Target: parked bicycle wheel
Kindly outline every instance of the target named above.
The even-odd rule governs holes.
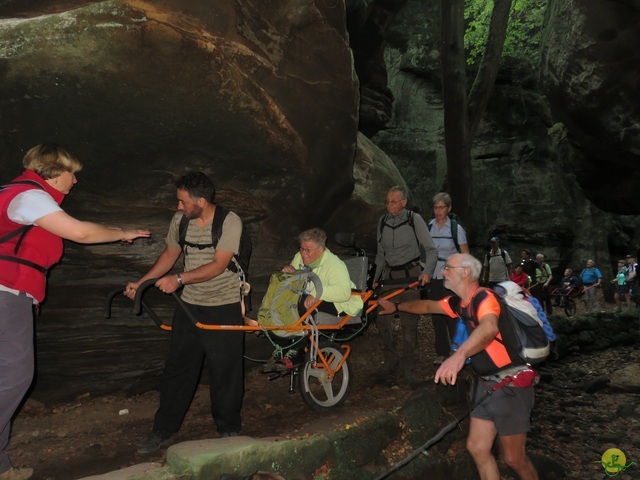
[[[346,399],[350,386],[351,372],[348,360],[345,360],[340,369],[332,375],[319,360],[314,364],[310,359],[299,373],[299,386],[302,398],[311,409],[318,412],[326,411],[341,405]],[[343,349],[339,345],[329,342],[321,342],[319,347],[332,371],[336,369],[344,357]]]
[[[575,316],[576,312],[576,303],[574,299],[568,297],[566,298],[565,299],[564,306],[564,310],[567,317],[571,317]]]

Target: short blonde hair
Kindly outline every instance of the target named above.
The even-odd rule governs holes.
[[[23,165],[25,169],[33,171],[46,180],[58,177],[65,172],[76,173],[82,169],[82,164],[79,159],[66,148],[55,144],[46,143],[34,146],[27,152],[23,159]]]

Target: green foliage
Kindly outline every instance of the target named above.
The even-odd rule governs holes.
[[[508,56],[526,59],[533,64],[538,60],[541,32],[547,0],[513,0],[503,52],[503,56]],[[479,61],[483,54],[489,30],[491,16],[493,8],[493,0],[467,0],[465,11],[466,28],[465,37],[465,47],[467,51],[467,60],[470,65]]]

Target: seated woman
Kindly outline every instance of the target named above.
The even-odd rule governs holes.
[[[318,275],[322,286],[322,294],[320,298],[324,301],[318,306],[318,311],[329,313],[339,316],[346,315],[357,315],[362,308],[362,299],[358,296],[351,295],[351,289],[356,287],[350,279],[348,270],[344,262],[326,247],[326,235],[324,231],[315,227],[299,233],[300,246],[291,263],[282,268],[283,272],[292,273],[296,270],[309,269]],[[315,287],[311,284],[309,293],[303,302],[304,311],[308,310],[316,301],[315,294]]]
[[[564,306],[563,296],[571,294],[576,291],[580,288],[580,281],[571,268],[565,268],[564,275],[560,283],[553,293],[555,299],[554,303],[556,307]]]
[[[323,302],[317,307],[318,311],[337,316],[355,316],[360,312],[363,306],[362,298],[357,295],[352,295],[350,291],[356,287],[350,279],[348,270],[344,262],[326,247],[326,233],[319,228],[315,227],[299,233],[299,240],[300,246],[291,263],[282,268],[283,273],[291,273],[301,270],[311,270],[318,276],[322,287],[320,298]],[[279,359],[287,368],[291,368],[302,361],[306,342],[300,342],[300,338],[281,337],[269,331],[271,340],[282,347],[289,347],[293,344],[297,344],[295,350],[287,357]],[[311,282],[308,287],[308,293],[302,298],[300,306],[300,313],[304,313],[317,302],[315,285]],[[273,363],[268,363],[265,370],[270,371],[273,367]]]

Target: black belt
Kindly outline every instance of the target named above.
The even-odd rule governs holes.
[[[410,269],[415,266],[419,264],[420,258],[418,257],[404,264],[396,266],[389,266],[389,270],[392,271],[397,271]]]
[[[584,286],[590,286],[594,285],[594,283],[585,283]]]

